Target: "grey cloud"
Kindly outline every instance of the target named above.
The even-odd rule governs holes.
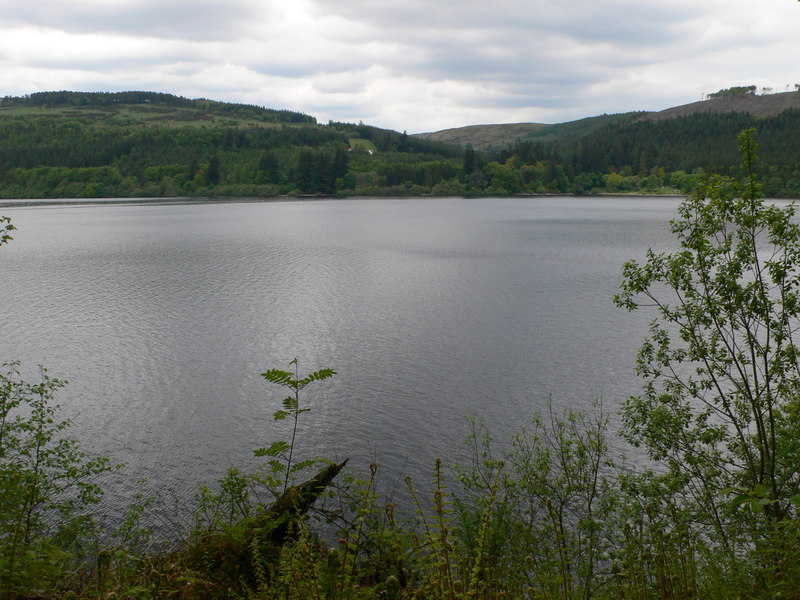
[[[536,1],[499,0],[489,3],[481,0],[457,1],[439,0],[435,3],[421,0],[394,1],[378,3],[371,0],[316,0],[315,4],[322,13],[333,14],[379,28],[383,34],[402,33],[417,37],[444,35],[452,31],[472,30],[486,33],[502,43],[515,44],[515,36],[534,37],[538,35],[557,36],[567,39],[591,41],[607,41],[615,44],[664,43],[675,41],[679,37],[674,27],[691,19],[691,15],[680,2],[643,2],[635,0],[619,0],[602,2],[586,0]]]
[[[137,36],[192,40],[232,39],[237,36],[242,26],[256,14],[251,6],[245,2],[209,0],[175,0],[168,2],[156,0],[145,0],[121,6],[73,1],[60,1],[44,0],[40,2],[17,2],[5,9],[0,17],[0,23],[7,25],[24,25],[56,29],[70,33],[114,33]]]
[[[555,106],[563,108],[570,103],[570,99],[561,95],[554,97],[521,96],[493,97],[489,96],[474,98],[467,102],[465,105],[471,108],[496,110],[533,109],[549,108]]]
[[[251,60],[242,61],[241,64],[259,74],[296,79],[321,75],[327,75],[346,74],[353,71],[364,70],[372,64],[368,59],[355,57],[357,58],[350,60],[343,57],[333,57],[326,61],[302,60],[290,56],[272,56]]]
[[[350,78],[345,78],[341,81],[315,81],[311,87],[316,91],[325,94],[344,96],[350,101],[356,98],[366,90],[367,83],[366,79]]]
[[[152,62],[148,64],[143,61],[138,61],[134,63],[130,61],[108,60],[100,58],[95,60],[87,59],[67,62],[47,59],[30,60],[27,66],[34,69],[47,70],[65,70],[91,72],[100,72],[115,69],[147,68],[149,66],[154,66]]]
[[[588,69],[588,65],[558,55],[541,48],[533,48],[521,45],[512,49],[509,54],[503,54],[492,56],[483,53],[481,48],[469,47],[455,47],[443,46],[432,50],[428,58],[420,67],[427,72],[437,77],[461,77],[486,81],[514,82],[521,79],[542,82],[557,80],[571,79],[583,71]]]
[[[169,70],[186,75],[195,73],[202,69],[202,63],[188,63],[182,55],[133,56],[121,57],[117,55],[107,57],[99,52],[97,55],[87,55],[80,58],[66,58],[55,55],[31,59],[26,63],[31,67],[56,70],[61,69],[80,70],[90,72],[141,71],[144,76],[153,68],[162,66]]]
[[[435,3],[419,0],[376,2],[365,0],[315,0],[321,14],[332,14],[372,25],[384,43],[408,45],[421,50],[422,58],[409,66],[417,75],[432,80],[448,79],[496,82],[501,85],[527,80],[559,85],[566,80],[576,80],[587,85],[605,81],[612,68],[636,68],[680,45],[687,34],[680,26],[686,22],[688,13],[679,1],[668,3],[611,0],[604,2],[590,2],[583,0],[536,2],[520,2],[516,0],[499,0],[492,2],[439,0]],[[398,60],[384,64],[399,71],[409,67]]]
[[[320,72],[317,65],[305,63],[299,63],[283,62],[278,59],[273,61],[251,61],[246,63],[246,67],[261,75],[279,77],[290,79],[300,79],[312,77]]]

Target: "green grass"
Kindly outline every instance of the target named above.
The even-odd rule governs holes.
[[[369,140],[361,138],[349,138],[349,145],[351,149],[358,149],[369,150],[373,152],[377,152],[377,148],[373,142]]]

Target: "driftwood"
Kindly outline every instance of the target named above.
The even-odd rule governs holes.
[[[267,535],[269,540],[276,545],[281,545],[286,539],[289,533],[290,524],[299,517],[307,513],[313,504],[349,461],[329,465],[312,478],[303,483],[288,488],[263,514],[259,516],[254,524],[256,528],[268,531]]]

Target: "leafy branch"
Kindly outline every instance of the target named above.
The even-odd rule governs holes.
[[[14,239],[9,233],[17,228],[11,223],[11,217],[0,216],[0,246],[7,243]]]

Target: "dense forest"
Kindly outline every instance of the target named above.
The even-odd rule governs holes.
[[[774,117],[757,118],[744,114],[697,114],[656,121],[644,119],[645,113],[632,113],[606,121],[602,127],[581,127],[580,122],[550,126],[524,139],[513,140],[503,149],[480,152],[368,125],[332,122],[319,125],[313,117],[296,112],[147,92],[92,93],[72,92],[46,92],[0,99],[0,198],[106,197],[332,195],[483,195],[565,193],[687,193],[707,174],[735,175],[737,160],[736,133],[754,126],[763,149],[764,166],[759,167],[768,197],[800,197],[800,166],[796,161],[800,111],[790,109]],[[554,134],[572,129],[570,136]]]

